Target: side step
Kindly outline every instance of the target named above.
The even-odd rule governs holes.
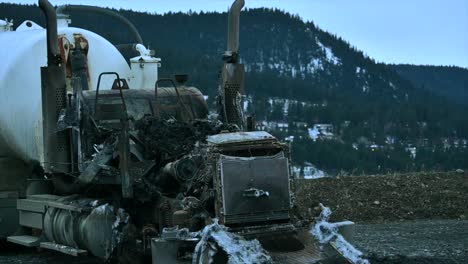
[[[40,237],[25,235],[19,236],[11,236],[7,237],[7,241],[13,243],[28,247],[38,247],[42,248],[56,251],[62,253],[74,256],[84,256],[88,254],[88,250],[79,249],[51,242],[42,242]]]
[[[11,236],[7,237],[7,241],[13,243],[28,247],[36,247],[40,245],[40,237],[31,236],[27,235],[22,235],[20,236]]]
[[[44,222],[44,217],[49,207],[57,208],[69,211],[82,212],[83,208],[77,206],[66,204],[59,202],[61,196],[49,195],[46,194],[42,195],[32,195],[25,199],[17,199],[17,209],[19,213],[19,224],[24,227],[43,230]],[[38,237],[27,235],[18,235],[16,236],[11,236],[7,237],[7,241],[13,243],[28,247],[37,247],[55,251],[74,256],[81,256],[88,255],[88,251],[64,245],[48,242],[45,236]]]
[[[40,245],[41,248],[52,250],[62,253],[67,254],[73,256],[84,256],[88,254],[88,252],[87,250],[79,249],[67,246],[54,243],[50,242],[41,242]]]

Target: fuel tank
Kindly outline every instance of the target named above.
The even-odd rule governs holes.
[[[16,158],[27,162],[33,160],[44,162],[43,145],[41,83],[41,67],[47,66],[46,30],[32,21],[25,21],[14,31],[0,31],[0,58],[2,58],[2,67],[0,67],[0,155]],[[116,48],[108,41],[102,37],[88,30],[72,27],[59,23],[58,33],[59,37],[65,37],[67,41],[61,48],[67,48],[75,44],[75,38],[80,35],[86,39],[89,47],[87,57],[89,84],[89,89],[92,90],[96,88],[99,74],[103,72],[117,72],[122,79],[130,79],[131,71],[126,61]],[[111,88],[112,80],[103,79],[100,89],[105,90]]]

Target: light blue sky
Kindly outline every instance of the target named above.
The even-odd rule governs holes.
[[[276,7],[294,14],[299,14],[304,20],[310,20],[323,29],[339,36],[378,61],[389,63],[402,63],[468,66],[468,0],[246,0],[246,6],[250,8],[261,7]],[[87,0],[49,0],[55,5],[67,3],[107,6],[151,12],[162,13],[170,11],[198,11],[202,10],[211,11],[226,11],[233,0]],[[10,0],[5,2],[26,3],[30,4],[38,2],[33,0]]]

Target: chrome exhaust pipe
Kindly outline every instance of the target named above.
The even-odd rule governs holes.
[[[228,18],[228,30],[227,51],[236,54],[239,52],[239,25],[240,15],[241,11],[245,4],[245,0],[236,0],[232,5],[229,11]]]
[[[61,59],[60,54],[58,48],[58,44],[57,21],[57,15],[55,9],[51,3],[47,0],[39,0],[38,3],[39,6],[46,18],[47,45],[47,51],[48,65],[58,65],[61,63]]]

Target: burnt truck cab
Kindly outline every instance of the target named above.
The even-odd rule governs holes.
[[[302,231],[302,227],[294,224],[297,218],[293,210],[295,199],[294,186],[290,168],[290,154],[289,145],[283,143],[267,132],[263,131],[252,131],[220,134],[207,137],[207,141],[210,152],[209,157],[214,169],[213,176],[213,188],[215,192],[215,214],[221,224],[229,228],[231,232],[239,234],[248,239],[258,239],[264,248],[273,255],[276,251],[285,249],[290,252],[303,250],[306,243],[297,237]],[[286,243],[289,247],[283,247]]]
[[[302,254],[308,243],[301,239],[302,227],[294,224],[296,217],[293,210],[294,200],[293,179],[290,172],[290,157],[289,146],[265,131],[254,131],[244,132],[237,132],[221,133],[207,136],[203,148],[204,163],[202,170],[198,175],[207,175],[211,183],[207,184],[210,194],[200,194],[200,200],[209,196],[213,198],[212,203],[206,207],[212,219],[207,219],[206,227],[212,223],[219,224],[227,228],[230,232],[248,240],[257,239],[263,248],[275,259],[277,253],[292,252],[296,254]],[[186,263],[174,256],[182,256],[181,251],[191,243],[194,259],[199,259],[202,254],[209,255],[210,248],[199,251],[193,246],[204,239],[188,237],[183,232],[183,227],[176,226],[168,229],[164,229],[160,236],[153,238],[151,247],[153,264],[166,263]],[[223,249],[223,245],[216,244],[216,253],[219,249]],[[207,228],[201,228],[200,232],[204,233]],[[196,263],[206,263],[202,261]]]

